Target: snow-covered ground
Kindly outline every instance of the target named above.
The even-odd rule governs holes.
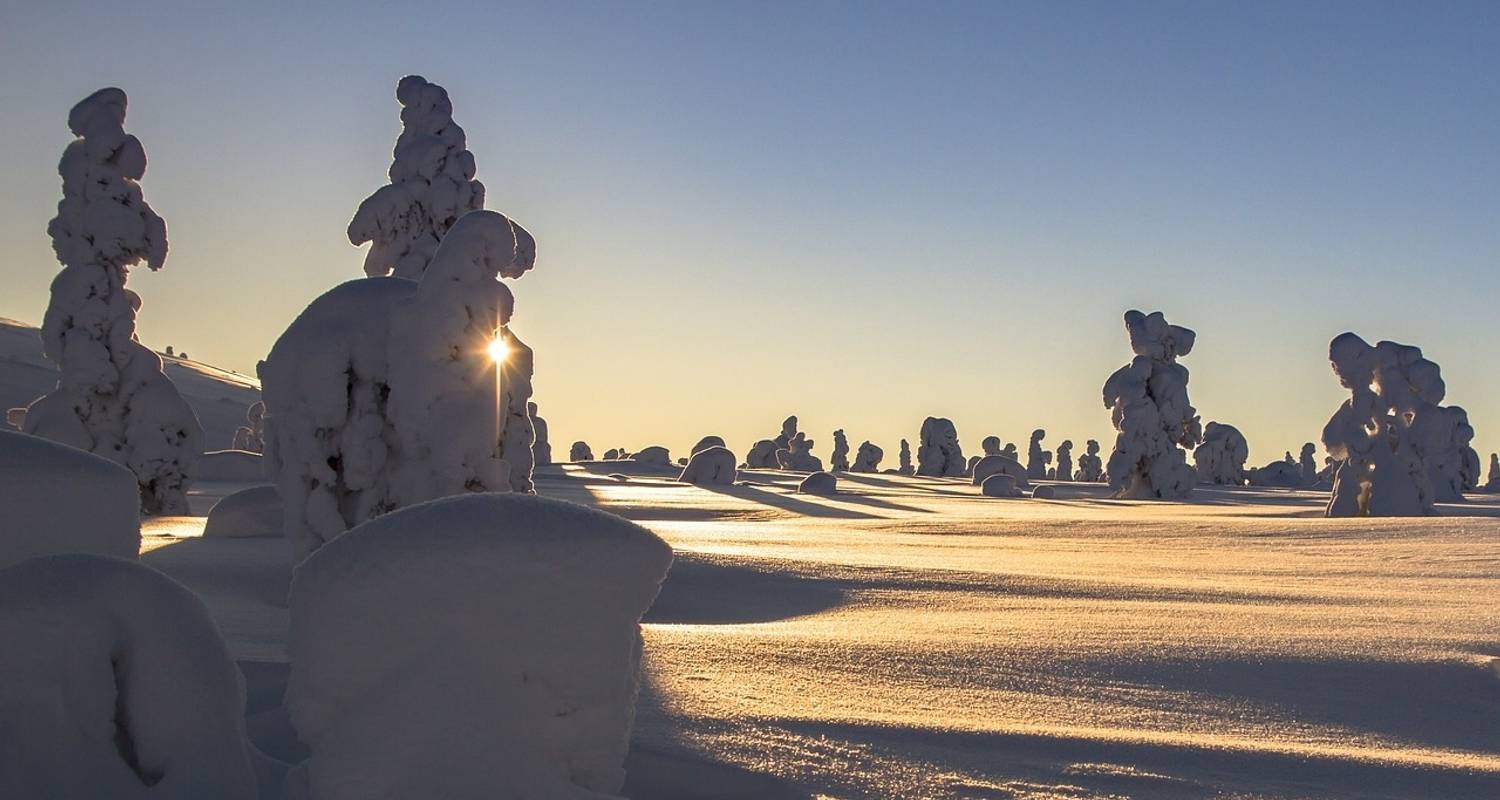
[[[165,372],[198,416],[205,433],[205,449],[225,449],[231,446],[236,428],[246,424],[245,414],[249,405],[260,399],[259,383],[255,378],[194,361],[163,356]],[[43,356],[39,330],[33,325],[0,317],[0,411],[27,405],[56,387],[58,376],[57,367]]]
[[[1199,488],[1191,503],[1106,500],[1104,487],[1058,483],[1055,501],[983,498],[966,480],[844,473],[836,496],[796,495],[797,475],[745,469],[746,485],[704,488],[677,482],[675,470],[601,462],[538,469],[540,494],[595,505],[641,523],[671,543],[677,559],[645,626],[644,675],[626,793],[635,798],[903,797],[1062,798],[1353,797],[1494,798],[1500,789],[1500,499],[1479,495],[1433,519],[1330,519],[1321,516],[1326,494],[1288,490]],[[150,519],[144,531],[144,560],[192,587],[211,608],[249,682],[248,729],[261,748],[284,761],[301,757],[279,701],[285,680],[287,545],[276,538],[198,538],[202,517]],[[195,514],[243,484],[195,484]]]

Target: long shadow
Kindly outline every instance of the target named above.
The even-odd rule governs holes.
[[[785,572],[770,572],[747,566],[729,564],[688,553],[679,553],[676,558],[656,600],[642,621],[661,624],[737,624],[767,622],[814,614],[846,604],[850,593],[834,583]]]
[[[786,511],[807,516],[849,519],[876,519],[881,518],[875,515],[850,509],[834,507],[806,501],[778,493],[767,491],[751,486],[737,484],[730,486],[709,486],[704,488],[717,493],[759,503]]]
[[[859,504],[892,511],[898,511],[927,514],[936,513],[933,509],[928,509],[896,503],[868,495],[854,493],[841,490],[828,498],[838,502],[846,502]],[[845,473],[839,473],[838,479],[841,483],[845,478]]]
[[[898,483],[887,479],[877,478],[873,473],[841,473],[841,479],[846,478],[852,482],[863,483],[870,485],[905,490],[909,489],[944,495],[963,497],[974,497],[979,496],[974,492],[967,492],[944,489],[914,481]],[[940,485],[957,486],[963,485],[953,481],[945,481]],[[928,479],[935,481],[942,479]]]
[[[951,789],[973,788],[979,797],[1010,797],[984,790],[992,781],[1017,780],[1062,784],[1094,793],[1183,800],[1206,800],[1231,796],[1279,796],[1341,798],[1393,797],[1450,798],[1500,798],[1500,773],[1302,754],[1228,749],[1211,744],[1114,742],[1084,736],[1016,733],[977,733],[902,726],[772,719],[765,722],[808,738],[865,743],[890,753],[944,764],[956,771],[977,773],[987,779],[976,787],[955,786]],[[1091,772],[1077,769],[1078,765],[1130,765],[1128,773],[1106,770]]]

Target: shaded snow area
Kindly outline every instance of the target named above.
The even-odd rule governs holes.
[[[211,450],[232,447],[237,429],[245,424],[247,407],[260,400],[259,383],[253,378],[193,361],[163,356],[164,371],[196,414],[204,431],[204,447]],[[40,330],[36,326],[0,317],[0,406],[5,409],[22,408],[54,389],[58,380],[58,369],[43,356]]]
[[[796,494],[800,473],[741,469],[737,485],[700,487],[678,482],[674,470],[609,479],[616,463],[540,467],[535,479],[540,495],[594,505],[640,523],[673,546],[676,562],[645,620],[641,684],[622,795],[634,798],[1218,798],[1500,798],[1500,501],[1474,494],[1462,505],[1438,503],[1440,518],[1324,519],[1326,492],[1200,486],[1190,502],[1111,500],[1105,484],[1040,483],[1055,492],[1047,502],[986,499],[968,479],[844,473],[835,496]],[[202,518],[148,520],[142,560],[190,586],[210,607],[247,679],[249,738],[266,754],[289,764],[308,756],[281,703],[288,676],[287,547],[281,538],[197,538]],[[502,638],[514,620],[501,618],[473,634]],[[211,483],[194,500],[206,510]]]

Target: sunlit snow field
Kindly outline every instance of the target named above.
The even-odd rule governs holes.
[[[1500,499],[1477,495],[1434,519],[1324,520],[1324,493],[1200,488],[1192,503],[1112,501],[1101,486],[1058,483],[1056,501],[986,499],[965,481],[841,473],[839,497],[798,496],[793,475],[742,470],[742,484],[717,491],[674,483],[669,472],[598,462],[538,469],[539,493],[601,507],[640,522],[672,543],[678,558],[645,627],[646,653],[627,793],[634,797],[907,797],[1082,798],[1335,797],[1495,798],[1500,791]],[[274,757],[300,757],[279,703],[285,667],[287,555],[280,539],[202,539],[199,517],[154,519],[145,527],[145,560],[185,582],[209,602],[247,676],[251,737]],[[196,512],[241,485],[200,483]],[[627,482],[607,475],[633,469]]]

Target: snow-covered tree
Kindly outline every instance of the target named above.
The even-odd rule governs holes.
[[[530,355],[507,328],[515,304],[511,292],[497,277],[518,278],[535,264],[534,241],[507,218],[492,211],[475,211],[453,225],[420,282],[385,278],[362,279],[341,284],[312,302],[284,332],[260,367],[271,464],[287,511],[286,534],[302,558],[352,526],[399,507],[467,491],[505,491],[520,481],[529,486],[532,434],[527,409]],[[501,389],[490,350],[497,336],[511,347]]]
[[[1073,477],[1080,482],[1099,482],[1103,480],[1103,464],[1100,455],[1101,446],[1097,440],[1088,439],[1086,443],[1086,453],[1078,458],[1078,469]]]
[[[527,407],[529,416],[535,435],[533,446],[534,466],[544,466],[552,463],[551,450],[546,420],[538,415],[538,405],[534,402],[530,402]]]
[[[815,444],[814,440],[806,438],[805,433],[798,432],[787,441],[786,449],[778,450],[776,454],[778,465],[781,469],[797,471],[816,472],[822,471],[823,467],[821,460],[810,452]]]
[[[146,514],[187,514],[187,478],[203,446],[203,431],[196,416],[163,371],[162,359],[136,339],[136,318],[142,299],[125,285],[131,266],[144,262],[152,271],[162,268],[167,254],[166,225],[145,201],[139,184],[148,163],[140,141],[123,130],[127,101],[124,91],[108,87],[92,94],[72,108],[67,122],[76,139],[66,147],[59,166],[64,195],[48,228],[62,270],[52,282],[50,302],[42,325],[43,350],[61,371],[56,389],[31,404],[24,420],[24,431],[92,452],[131,468],[139,480],[142,508]]]
[[[830,461],[830,471],[849,471],[849,444],[843,428],[833,432],[834,445]]]
[[[902,475],[914,475],[914,470],[912,463],[912,456],[908,440],[903,438],[900,441],[898,473]]]
[[[1065,440],[1057,447],[1056,458],[1055,479],[1061,481],[1071,481],[1073,477],[1073,460],[1072,455],[1073,441]]]
[[[1032,432],[1029,444],[1027,468],[1028,479],[1043,479],[1047,477],[1048,466],[1052,460],[1052,455],[1043,448],[1041,443],[1046,435],[1046,431],[1042,429],[1037,429]]]
[[[1335,337],[1329,345],[1330,363],[1342,386],[1352,393],[1326,425],[1321,439],[1329,455],[1341,462],[1334,477],[1327,516],[1412,516],[1435,513],[1434,504],[1439,497],[1433,478],[1445,479],[1450,469],[1456,474],[1463,457],[1458,451],[1457,418],[1439,406],[1447,391],[1437,364],[1424,358],[1419,348],[1383,340],[1373,347],[1355,334],[1347,332]]]
[[[1313,486],[1317,481],[1319,470],[1315,459],[1316,447],[1312,442],[1306,442],[1299,452],[1299,471],[1304,486]]]
[[[1107,468],[1109,483],[1116,497],[1151,498],[1185,498],[1190,494],[1197,479],[1196,471],[1187,463],[1184,448],[1192,448],[1200,441],[1202,432],[1198,416],[1187,398],[1188,370],[1176,361],[1191,352],[1196,336],[1189,328],[1168,324],[1161,312],[1146,314],[1132,309],[1123,316],[1134,359],[1109,377],[1103,389],[1104,406],[1110,409],[1117,437]]]
[[[1245,466],[1249,453],[1248,442],[1235,426],[1210,421],[1204,430],[1203,441],[1193,452],[1194,460],[1199,480],[1204,482],[1222,485],[1243,486],[1248,479]]]
[[[951,420],[945,418],[927,417],[921,426],[919,448],[917,454],[917,474],[927,476],[963,476],[967,471],[967,462],[962,453],[955,427]]]
[[[590,447],[586,442],[580,440],[573,443],[570,449],[569,460],[573,462],[588,461],[594,460],[594,456]]]
[[[259,453],[264,451],[264,419],[265,407],[263,402],[257,401],[247,408],[246,415],[247,424],[237,428],[231,445],[233,449],[242,450]]]
[[[867,440],[862,442],[856,453],[855,459],[849,470],[854,472],[875,473],[879,471],[879,465],[883,457],[883,450],[878,446]]]
[[[465,131],[452,119],[452,106],[445,89],[413,74],[400,80],[396,92],[403,129],[395,144],[388,184],[363,200],[348,227],[348,238],[355,246],[372,243],[363,268],[372,277],[390,274],[414,280],[421,278],[447,231],[466,213],[483,208],[486,189],[476,178],[475,158],[466,148]]]
[[[998,455],[1002,453],[1002,440],[997,436],[991,435],[985,437],[982,441],[981,445],[982,449],[982,455]]]

